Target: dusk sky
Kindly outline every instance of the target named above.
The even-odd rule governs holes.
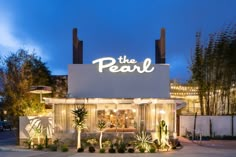
[[[67,65],[72,63],[72,28],[78,28],[78,36],[84,43],[84,64],[91,64],[92,60],[103,57],[118,57],[123,55],[141,62],[146,58],[151,58],[154,64],[155,40],[160,38],[160,30],[163,26],[166,30],[166,63],[170,65],[170,75],[171,79],[176,79],[182,82],[187,80],[191,75],[187,68],[190,62],[191,54],[194,50],[196,32],[201,31],[204,36],[204,41],[207,41],[207,36],[212,33],[222,30],[226,25],[236,22],[236,0],[0,0],[0,56],[7,56],[12,52],[16,52],[20,47],[35,53],[42,58],[52,72],[52,74],[61,75],[67,74]]]

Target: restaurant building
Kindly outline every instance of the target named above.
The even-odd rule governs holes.
[[[152,132],[156,131],[161,121],[164,120],[167,125],[167,128],[170,136],[176,136],[176,110],[185,105],[182,101],[170,98],[170,88],[169,65],[165,63],[165,29],[161,29],[161,35],[160,40],[155,40],[155,60],[154,64],[150,58],[144,58],[142,62],[138,61],[134,58],[130,58],[126,55],[122,54],[117,58],[106,56],[95,60],[90,64],[83,64],[83,41],[79,40],[77,36],[77,29],[73,29],[73,63],[68,66],[68,98],[45,98],[45,104],[53,106],[53,123],[54,133],[74,134],[75,130],[73,124],[74,116],[71,111],[77,107],[75,106],[84,104],[88,111],[87,122],[87,127],[86,132],[97,132],[97,124],[100,119],[105,120],[106,126],[105,132],[138,132],[143,130]]]

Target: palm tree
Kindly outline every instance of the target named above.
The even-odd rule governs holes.
[[[86,128],[86,117],[88,112],[85,107],[85,105],[80,105],[82,106],[77,106],[75,110],[72,111],[72,112],[75,116],[75,121],[74,119],[75,127],[77,130],[78,135],[77,138],[77,149],[80,148],[81,148],[81,130],[85,128]]]

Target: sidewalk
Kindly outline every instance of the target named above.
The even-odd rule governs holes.
[[[179,141],[180,139],[181,144],[188,145],[196,145],[204,147],[214,148],[221,149],[236,149],[236,140],[201,140],[203,141],[195,140],[193,141],[183,137],[178,137]]]
[[[48,157],[52,156],[61,157],[82,157],[80,156],[87,157],[161,157],[165,156],[184,157],[200,157],[198,156],[205,157],[235,157],[236,151],[236,141],[227,141],[217,140],[201,141],[201,143],[198,142],[200,141],[192,141],[182,137],[178,137],[183,147],[182,149],[169,151],[168,152],[146,153],[123,153],[125,154],[115,153],[116,154],[104,153],[105,154],[98,153],[98,150],[96,150],[96,153],[87,153],[89,152],[78,153],[77,154],[76,149],[71,148],[69,152],[60,152],[40,151],[25,149],[21,148],[17,146],[12,146],[0,147],[0,156],[3,157],[10,157],[14,156],[21,157]],[[1,153],[1,150],[5,150],[3,151]]]

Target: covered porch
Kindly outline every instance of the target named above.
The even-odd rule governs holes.
[[[44,98],[46,105],[52,105],[53,113],[53,123],[54,133],[74,133],[75,131],[73,123],[74,117],[71,111],[76,108],[76,105],[80,105],[84,104],[88,112],[87,121],[87,129],[84,131],[92,133],[98,131],[97,124],[99,120],[104,120],[106,124],[105,132],[139,132],[141,131],[156,132],[161,121],[164,120],[167,126],[168,131],[170,136],[176,136],[176,110],[184,106],[186,104],[180,100],[168,99],[146,98]]]

